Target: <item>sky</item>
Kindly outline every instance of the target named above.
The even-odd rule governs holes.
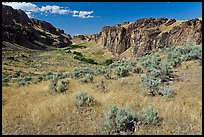
[[[186,20],[198,17],[202,17],[202,2],[2,2],[2,4],[11,6],[15,9],[20,9],[26,12],[26,14],[30,17],[45,21],[50,23],[54,26],[58,28],[62,29],[68,34],[72,36],[82,34],[94,34],[99,33],[104,26],[112,26],[126,22],[132,22],[142,18],[147,18],[151,17],[158,18],[162,17],[174,19],[179,20]]]

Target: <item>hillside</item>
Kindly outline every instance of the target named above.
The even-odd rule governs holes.
[[[50,23],[32,18],[30,19],[24,11],[20,10],[16,10],[9,6],[2,5],[2,40],[8,42],[17,44],[30,49],[35,49],[44,50],[50,47],[65,47],[71,45],[71,43],[70,39],[71,39],[70,35],[65,34],[64,31],[54,27]]]

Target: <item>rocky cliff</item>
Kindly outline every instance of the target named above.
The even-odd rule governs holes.
[[[144,18],[138,20],[134,22],[126,22],[122,24],[118,24],[115,26],[107,26],[103,27],[99,37],[101,38],[101,42],[103,46],[107,49],[112,52],[112,54],[116,56],[121,54],[131,47],[131,56],[140,56],[145,54],[152,50],[159,48],[167,47],[172,46],[188,44],[201,44],[202,40],[202,20],[196,18],[191,20],[185,21],[176,21],[175,19],[159,18],[158,19],[154,18]]]
[[[33,49],[45,49],[48,47],[65,47],[70,45],[71,43],[70,38],[71,40],[71,36],[64,33],[64,31],[54,27],[50,23],[43,21],[35,19],[30,19],[24,11],[20,10],[16,10],[9,6],[2,5],[2,39],[3,41],[7,41],[11,43],[15,43],[28,48]]]

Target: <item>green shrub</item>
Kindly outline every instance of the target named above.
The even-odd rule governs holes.
[[[132,70],[133,73],[137,73],[138,74],[143,73],[143,69],[140,67],[134,67]]]
[[[108,59],[103,63],[102,64],[107,66],[113,63],[113,60],[112,59]]]
[[[83,56],[82,53],[75,51],[72,53],[78,56]]]
[[[65,92],[68,88],[67,86],[69,83],[69,81],[61,81],[60,85],[57,86],[57,91],[63,93],[61,92]]]
[[[172,49],[168,54],[168,58],[170,61],[173,67],[175,67],[179,65],[184,61],[193,60],[199,60],[201,58],[202,54],[202,45],[188,45],[186,46],[178,46]]]
[[[49,87],[51,91],[55,91],[56,92],[57,91],[57,87],[58,79],[53,77],[54,78],[50,80],[50,82]]]
[[[138,120],[136,117],[136,115],[132,112],[128,110],[123,108],[119,108],[114,104],[109,107],[109,108],[105,113],[105,119],[103,125],[102,124],[101,134],[112,135],[120,134],[126,132],[126,133],[130,133],[134,131],[135,126],[135,122],[139,121]]]
[[[24,86],[29,83],[26,82],[28,81],[23,80],[22,80],[18,82],[17,85],[19,87]]]
[[[81,92],[75,95],[75,105],[79,107],[92,106],[94,104],[94,100],[92,96],[88,95],[88,93],[86,92]]]
[[[93,76],[90,74],[86,74],[80,81],[83,83],[89,83],[93,81]]]
[[[152,79],[151,77],[145,75],[141,77],[141,79],[144,89],[144,95],[150,95],[154,96],[154,95],[158,94],[159,86],[161,83],[161,79],[157,78],[156,79]]]
[[[103,74],[107,73],[107,68],[103,66],[100,66],[96,68],[96,74]]]
[[[77,67],[75,68],[74,68],[73,72],[71,74],[71,78],[75,78],[75,79],[84,77],[86,74],[95,74],[95,72],[94,68],[88,67]]]
[[[157,68],[161,60],[160,55],[159,54],[155,54],[153,55],[147,55],[139,58],[139,60],[140,60],[143,67],[148,68]]]
[[[160,87],[159,89],[159,93],[160,95],[168,97],[168,98],[173,96],[174,92],[174,90],[168,87]]]
[[[6,76],[2,78],[2,82],[7,82],[7,84],[10,80],[10,77],[6,77]]]
[[[123,77],[128,76],[129,72],[127,68],[123,67],[116,67],[115,70],[116,74],[120,77]]]
[[[66,51],[64,52],[66,53],[73,53],[69,50],[68,50]]]
[[[88,58],[86,58],[83,56],[74,56],[74,60],[75,59],[91,64],[99,64],[97,62],[92,59]]]
[[[14,79],[15,78],[19,77],[22,71],[20,70],[16,70],[13,75]]]
[[[154,108],[151,107],[143,109],[143,113],[142,111],[143,117],[143,122],[147,124],[153,124],[153,125],[158,123],[158,113]]]
[[[24,79],[26,82],[29,81],[33,80],[32,79],[32,77],[30,76],[25,76]]]

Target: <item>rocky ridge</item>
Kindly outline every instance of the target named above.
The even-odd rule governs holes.
[[[16,10],[9,6],[3,5],[2,6],[2,40],[5,41],[12,43],[15,43],[27,48],[34,49],[39,49],[41,50],[46,49],[49,47],[60,47],[58,48],[65,47],[71,45],[72,42],[70,41],[71,37],[70,35],[64,33],[64,31],[58,28],[56,28],[52,25],[50,23],[32,18],[28,18],[27,14],[24,11],[20,10]]]
[[[115,26],[107,26],[103,27],[101,33],[100,37],[102,38],[102,45],[110,51],[116,56],[121,54],[131,47],[132,48],[131,53],[132,56],[140,56],[145,54],[152,50],[159,48],[174,46],[178,45],[193,44],[201,44],[202,40],[202,30],[201,26],[203,21],[197,18],[186,21],[176,21],[175,19],[159,18],[158,19],[152,18],[143,18],[131,23],[127,22],[122,24],[118,24]]]

